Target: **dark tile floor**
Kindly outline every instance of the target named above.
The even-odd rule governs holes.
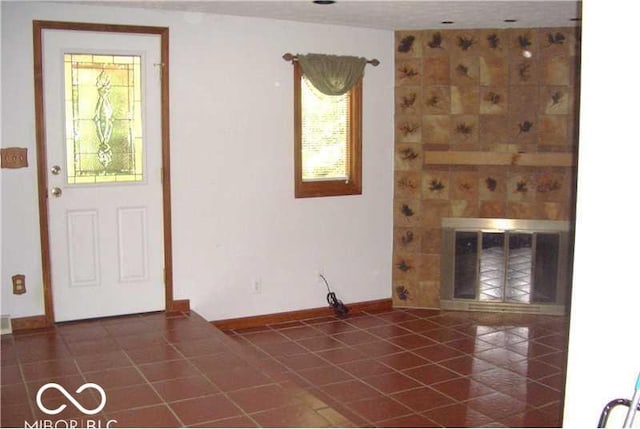
[[[117,427],[329,427],[409,426],[414,427],[538,427],[561,426],[567,327],[563,317],[395,309],[389,312],[355,315],[342,320],[330,317],[222,333],[195,314],[168,318],[160,313],[64,324],[45,331],[2,336],[1,421],[2,427],[20,426],[40,420],[102,420],[117,420]],[[93,389],[72,393],[80,386],[91,381],[105,389],[107,401],[103,410],[95,416],[84,416],[58,390],[48,388],[42,396],[42,404],[52,410],[63,404],[69,405],[55,417],[44,414],[36,403],[37,392],[45,383],[60,383],[84,408],[97,408],[100,398]]]

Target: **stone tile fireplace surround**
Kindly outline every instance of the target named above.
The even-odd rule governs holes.
[[[443,257],[442,252],[442,218],[489,218],[572,222],[575,196],[577,133],[577,103],[579,59],[579,28],[561,28],[397,31],[395,38],[395,124],[393,294],[394,306],[440,308]]]

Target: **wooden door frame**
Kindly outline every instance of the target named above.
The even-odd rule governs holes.
[[[43,30],[63,30],[120,33],[160,35],[161,41],[161,124],[162,168],[163,241],[164,253],[165,311],[170,312],[188,310],[188,300],[174,300],[173,293],[172,249],[170,165],[169,91],[169,28],[165,27],[142,26],[33,20],[35,110],[37,170],[41,250],[45,318],[47,326],[55,322],[54,314],[51,267],[51,249],[49,237],[48,174],[44,109],[44,86],[42,40]]]

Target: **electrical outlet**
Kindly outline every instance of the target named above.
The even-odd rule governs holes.
[[[260,279],[254,279],[252,282],[252,293],[255,294],[260,294],[262,291],[262,283]]]
[[[13,294],[20,295],[26,293],[25,276],[26,275],[18,274],[13,276],[12,275]]]

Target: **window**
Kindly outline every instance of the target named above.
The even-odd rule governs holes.
[[[295,99],[295,198],[362,194],[361,130],[362,126],[362,78],[345,95],[333,96],[323,94],[314,87],[310,81],[303,76],[300,65],[296,61],[294,65]]]
[[[143,162],[142,127],[141,56],[76,54],[64,54],[65,74],[65,122],[66,128],[67,184],[87,184],[125,182],[139,182],[143,180]]]

